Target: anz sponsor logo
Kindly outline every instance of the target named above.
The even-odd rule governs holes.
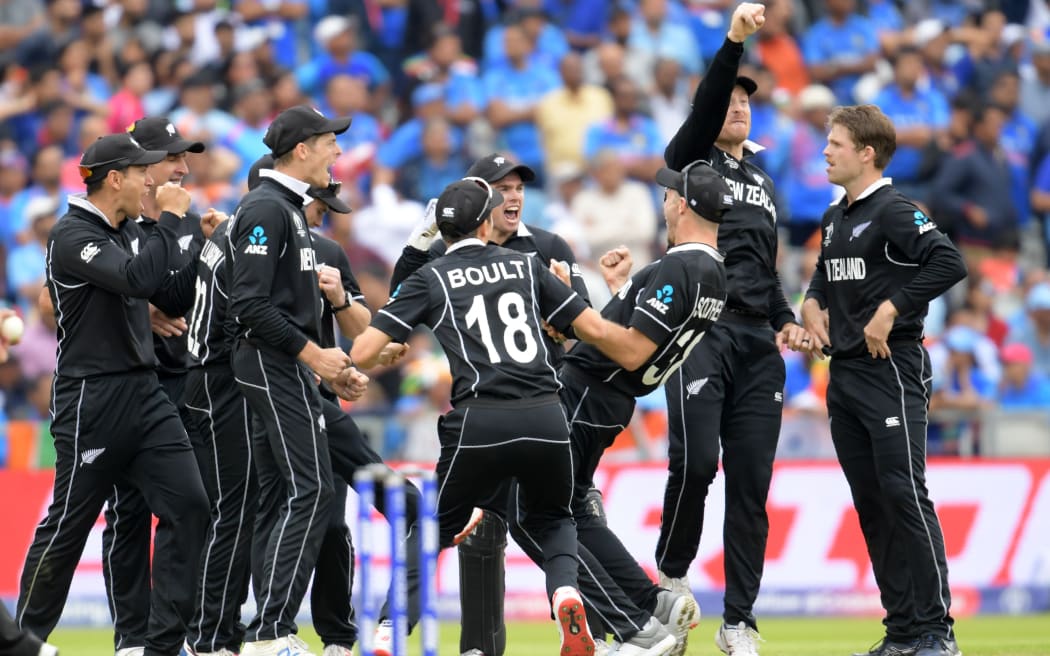
[[[925,234],[925,233],[937,228],[937,225],[926,215],[920,210],[916,210],[913,215],[913,222],[918,228],[919,235]]]
[[[832,282],[863,280],[866,278],[866,263],[864,258],[854,257],[846,258],[834,258],[825,260],[826,278]]]
[[[725,181],[731,189],[735,201],[745,203],[753,206],[760,207],[770,214],[774,222],[777,220],[777,213],[773,200],[767,192],[764,186],[751,184],[746,184],[741,181],[725,178]]]
[[[249,244],[245,248],[245,254],[268,255],[268,247],[266,243],[268,239],[262,226],[256,226],[248,237]]]
[[[655,296],[647,300],[646,304],[653,308],[662,314],[666,314],[673,301],[674,288],[670,285],[665,285],[661,288],[656,290]]]

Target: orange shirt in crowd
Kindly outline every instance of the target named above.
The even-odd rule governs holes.
[[[811,83],[800,48],[794,38],[788,34],[782,34],[765,39],[760,39],[756,42],[757,48],[762,64],[771,71],[775,78],[777,86],[787,90],[794,96]]]

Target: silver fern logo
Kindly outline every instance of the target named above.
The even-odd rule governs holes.
[[[81,466],[93,464],[98,457],[107,449],[104,448],[99,448],[95,449],[89,449],[82,452],[81,457],[82,461]]]
[[[689,383],[686,387],[687,394],[686,399],[688,399],[699,394],[703,387],[708,382],[709,377],[698,379]]]

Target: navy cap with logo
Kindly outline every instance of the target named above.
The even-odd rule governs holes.
[[[657,184],[676,191],[686,200],[689,208],[705,219],[717,223],[721,223],[725,212],[732,208],[734,204],[732,192],[726,182],[710,164],[702,160],[696,160],[685,167],[681,173],[665,167],[658,171],[655,178]]]
[[[342,183],[333,181],[326,187],[312,187],[308,189],[307,195],[324,203],[331,211],[342,214],[348,214],[352,212],[352,208],[343,200],[339,196]],[[272,169],[274,165],[274,159],[272,155],[264,155],[253,163],[249,170],[247,181],[249,190],[256,188],[261,180],[260,172],[265,169]]]
[[[206,149],[204,143],[199,141],[190,141],[182,137],[172,122],[164,117],[147,117],[134,122],[127,128],[127,132],[133,137],[145,148],[155,150],[164,150],[170,155],[175,155],[187,152],[200,153]]]
[[[443,235],[452,237],[468,234],[478,228],[489,215],[492,209],[502,204],[504,199],[500,193],[494,190],[482,178],[468,177],[448,185],[439,196],[435,210],[437,224]]]
[[[735,85],[743,88],[749,97],[757,91],[758,86],[755,80],[747,76],[741,76],[736,77]]]
[[[132,166],[145,166],[157,163],[165,159],[168,153],[162,150],[147,150],[128,133],[103,136],[86,149],[79,164],[80,175],[85,183],[92,183],[102,179],[110,170],[122,170]]]
[[[264,144],[269,147],[273,156],[278,158],[289,152],[297,145],[315,136],[328,133],[341,134],[347,130],[351,122],[351,117],[328,119],[317,109],[304,105],[299,105],[286,110],[277,116],[270,125],[263,139]]]
[[[510,158],[497,153],[493,153],[477,160],[467,171],[467,176],[481,178],[490,183],[496,182],[513,172],[517,172],[521,178],[523,182],[529,182],[534,180],[536,176],[534,171],[526,165],[516,162]]]

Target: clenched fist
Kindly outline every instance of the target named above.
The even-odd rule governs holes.
[[[191,200],[190,194],[187,190],[175,183],[168,182],[162,185],[157,189],[156,196],[157,207],[160,212],[169,212],[181,218],[186,214],[189,209]]]

